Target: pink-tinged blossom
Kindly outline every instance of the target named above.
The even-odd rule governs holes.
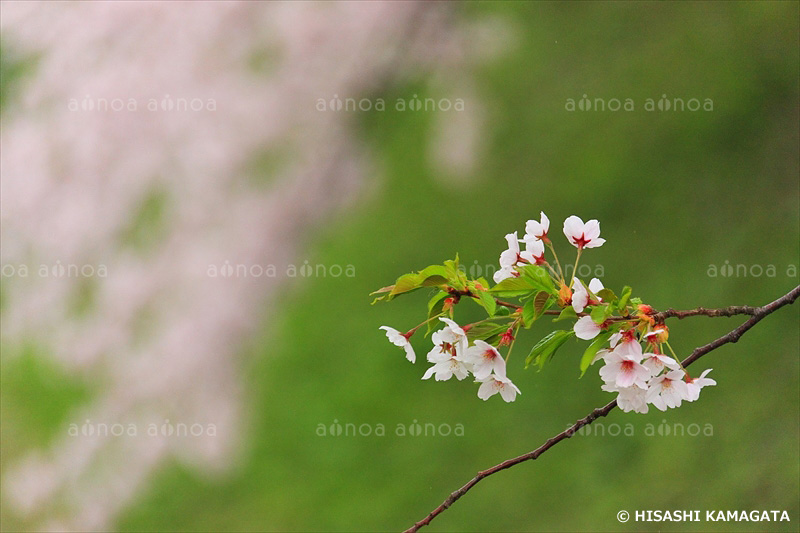
[[[648,353],[644,353],[643,356],[644,360],[642,364],[650,370],[651,376],[655,376],[661,373],[664,368],[668,368],[671,370],[676,370],[680,368],[680,366],[677,361],[670,357],[662,354]]]
[[[440,317],[440,320],[446,323],[446,327],[435,332],[432,336],[434,347],[427,355],[427,360],[434,365],[423,374],[422,379],[428,379],[434,374],[437,381],[449,380],[454,374],[458,380],[462,380],[467,376],[470,370],[470,365],[463,360],[463,356],[467,348],[467,337],[462,328],[451,319]]]
[[[617,332],[613,334],[612,334],[610,338],[609,339],[610,347],[613,348],[619,343],[623,336],[623,332]]]
[[[590,316],[583,316],[577,320],[573,327],[573,329],[577,337],[583,340],[588,340],[592,339],[598,335],[602,329],[601,326],[595,323]]]
[[[688,380],[686,384],[687,388],[687,394],[685,398],[688,401],[692,402],[698,399],[701,389],[706,386],[712,386],[716,385],[716,381],[710,378],[706,378],[706,375],[713,369],[707,369],[697,378]]]
[[[451,319],[440,317],[440,321],[445,323],[446,327],[434,332],[432,336],[434,347],[427,355],[427,361],[434,363],[442,359],[441,355],[456,357],[460,358],[467,348],[468,342],[466,334],[462,328]]]
[[[636,358],[630,355],[622,354],[615,350],[606,354],[604,357],[606,363],[600,370],[600,377],[607,383],[619,388],[629,387],[635,385],[643,389],[648,389],[647,380],[651,377],[648,369],[638,362]]]
[[[506,377],[506,365],[504,360],[496,348],[481,340],[476,340],[474,346],[470,347],[465,351],[464,358],[465,362],[472,365],[472,371],[476,379],[480,381],[486,378],[493,373],[498,376]]]
[[[521,392],[506,376],[498,376],[493,374],[481,380],[482,384],[479,388],[477,396],[485,401],[490,397],[499,392],[504,401],[511,402],[515,400],[517,394],[521,394]]]
[[[385,330],[388,340],[397,346],[405,349],[406,357],[411,363],[415,363],[416,357],[414,350],[407,337],[396,329],[386,326],[381,326],[379,329]]]
[[[669,372],[653,378],[650,382],[646,397],[648,402],[652,404],[661,411],[666,411],[667,408],[680,407],[682,399],[688,399],[688,389],[686,384],[683,380],[685,373],[681,370],[673,370]]]
[[[564,223],[563,231],[569,242],[578,249],[591,248],[602,246],[606,240],[599,237],[600,233],[600,229],[599,222],[594,219],[585,223],[578,217],[573,215],[567,218]]]
[[[462,380],[469,374],[469,370],[466,364],[454,356],[450,357],[438,356],[440,360],[436,361],[433,366],[428,369],[421,379],[426,380],[435,375],[435,381],[444,381],[449,380],[454,374],[458,380]]]
[[[616,399],[618,407],[624,412],[634,411],[645,415],[649,409],[646,399],[646,390],[636,386],[621,388],[615,386],[607,383],[600,388],[608,392],[617,392],[618,395]]]
[[[614,351],[621,355],[626,356],[640,363],[643,357],[642,347],[631,334],[623,334],[620,341],[615,344]]]

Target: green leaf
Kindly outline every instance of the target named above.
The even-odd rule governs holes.
[[[448,260],[444,261],[444,266],[446,270],[446,276],[452,286],[460,290],[464,289],[465,285],[465,277],[459,269],[459,259],[457,253],[454,260]]]
[[[445,300],[449,294],[445,291],[439,291],[428,301],[428,317],[427,330],[425,335],[426,337],[430,334],[437,322],[437,321],[432,319],[442,312]]]
[[[505,306],[498,306],[496,309],[495,316],[498,317],[506,317],[510,315],[512,311],[511,310],[511,309]]]
[[[474,326],[467,331],[467,336],[470,341],[479,340],[485,340],[495,335],[501,334],[508,329],[508,325],[502,325],[491,322],[484,322]]]
[[[624,312],[627,306],[632,292],[632,288],[628,286],[625,286],[622,291],[617,307],[621,312]]]
[[[610,305],[606,304],[607,305],[597,305],[593,307],[590,314],[592,321],[599,325],[603,323],[610,315]]]
[[[611,303],[617,300],[617,297],[611,289],[605,288],[596,293],[596,297],[597,296],[607,303]]]
[[[378,296],[372,301],[371,305],[373,305],[379,301],[388,300],[389,293],[394,287],[394,285],[389,285],[391,286],[384,287],[373,292],[369,295],[383,294],[382,296]]]
[[[551,359],[555,353],[568,339],[574,335],[573,330],[557,330],[552,332],[541,340],[535,345],[526,359],[526,368],[534,361],[541,369],[547,361]]]
[[[533,300],[537,318],[543,314],[552,304],[555,300],[545,291],[538,292]]]
[[[403,275],[398,278],[394,286],[388,296],[387,300],[391,299],[397,295],[417,289],[421,287],[421,281],[419,275],[414,273],[411,273]]]
[[[535,288],[527,278],[519,277],[510,277],[500,282],[490,289],[491,292],[504,292],[502,293],[511,292],[517,292],[526,293]]]
[[[525,265],[517,268],[522,273],[522,277],[531,283],[534,287],[551,294],[556,294],[556,289],[550,274],[542,267],[538,265]]]
[[[524,328],[529,328],[531,324],[532,324],[536,317],[535,299],[530,299],[524,303],[522,314]]]
[[[562,320],[571,319],[577,319],[578,317],[574,309],[570,306],[566,306],[561,312],[557,318],[553,319],[553,322],[557,322]]]
[[[494,296],[487,291],[476,290],[478,298],[477,301],[482,305],[491,318],[496,312],[497,306],[496,301]]]
[[[592,361],[601,348],[609,339],[613,332],[609,331],[608,332],[604,332],[598,335],[585,351],[581,359],[580,364],[581,377],[582,377],[591,364]]]
[[[440,286],[448,284],[448,279],[441,276],[435,275],[431,275],[426,278],[421,282],[421,286],[423,287],[436,286]]]
[[[421,286],[435,286],[447,284],[450,280],[449,271],[444,265],[430,265],[419,272],[417,276],[418,276]]]

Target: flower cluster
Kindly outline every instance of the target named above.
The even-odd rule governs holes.
[[[570,338],[591,341],[580,360],[581,376],[594,362],[603,361],[600,373],[605,391],[617,393],[617,403],[622,410],[646,413],[650,404],[663,411],[697,399],[702,388],[716,383],[707,376],[709,369],[693,380],[679,362],[668,341],[668,329],[653,309],[632,295],[631,287],[624,287],[618,296],[595,277],[586,284],[575,275],[583,250],[600,247],[605,243],[597,220],[584,221],[573,214],[563,222],[563,234],[577,251],[571,276],[561,265],[549,235],[550,219],[542,212],[539,220],[528,220],[521,240],[516,231],[506,235],[507,248],[500,254],[499,269],[494,274],[495,285],[491,287],[484,278],[469,279],[456,258],[398,278],[395,284],[378,290],[376,301],[388,301],[399,295],[423,288],[434,288],[435,292],[428,302],[428,319],[406,333],[382,325],[391,342],[405,350],[407,359],[413,363],[416,357],[409,339],[422,326],[427,325],[427,333],[432,333],[433,348],[427,353],[428,368],[421,379],[449,380],[453,375],[460,381],[472,374],[479,385],[478,396],[485,400],[497,393],[507,402],[513,401],[520,391],[507,376],[506,366],[520,329],[527,329],[543,315],[555,315],[554,322],[574,320],[572,328],[552,331],[533,346],[525,361],[526,365],[535,364],[541,369]],[[486,311],[488,318],[462,326],[454,321],[454,307],[463,300],[473,301]],[[517,298],[519,303],[508,302],[505,298]],[[498,351],[507,346],[505,358]],[[672,355],[665,355],[665,347]]]
[[[473,345],[469,347],[469,342],[465,331],[451,319],[440,317],[438,319],[446,324],[444,328],[433,333],[432,338],[434,346],[427,354],[427,361],[433,364],[425,373],[421,379],[428,379],[433,375],[436,381],[445,381],[456,375],[457,380],[462,380],[472,373],[476,381],[482,383],[478,391],[478,396],[485,400],[498,392],[506,402],[512,402],[520,391],[506,376],[506,362],[496,348],[482,340],[475,340]],[[382,326],[391,342],[406,349],[407,359],[413,363],[416,357],[407,338],[414,333],[402,334],[390,327]]]
[[[666,343],[667,332],[665,326],[642,334],[638,340],[635,330],[619,331],[609,338],[610,348],[599,350],[592,363],[601,359],[606,363],[600,369],[599,373],[604,382],[601,390],[618,393],[617,404],[624,412],[633,411],[646,414],[650,403],[661,411],[680,406],[682,401],[695,401],[699,396],[700,388],[717,384],[714,380],[706,377],[710,370],[706,370],[697,378],[692,379],[677,360],[662,353],[661,346]],[[645,352],[640,341],[645,341],[645,347],[651,351]]]

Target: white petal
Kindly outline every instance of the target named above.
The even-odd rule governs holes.
[[[584,235],[585,239],[589,240],[593,240],[598,238],[600,234],[600,229],[599,222],[595,219],[587,221],[584,227]]]
[[[587,248],[594,248],[602,246],[606,241],[605,239],[601,238],[595,238],[588,242],[584,247]]]
[[[440,321],[444,322],[450,329],[454,333],[459,336],[465,336],[465,333],[461,327],[456,323],[452,320],[444,317],[440,317]]]
[[[505,237],[507,241],[508,245],[508,250],[513,252],[515,255],[519,253],[520,248],[519,247],[519,243],[518,238],[516,230],[515,232],[507,234]]]
[[[386,326],[381,326],[379,329],[385,330],[386,335],[390,342],[395,345],[400,347],[405,346],[408,342],[406,338],[397,330],[393,328]]]
[[[404,346],[405,351],[406,353],[406,357],[411,363],[415,363],[416,359],[416,356],[412,345],[409,343]]]
[[[575,278],[572,285],[573,291],[572,302],[572,306],[575,312],[578,313],[582,312],[587,305],[589,297],[588,293],[580,280]]]
[[[564,224],[563,231],[570,243],[574,245],[573,238],[579,237],[583,234],[584,228],[583,221],[579,217],[572,215],[565,220]]]
[[[532,254],[533,256],[538,257],[542,256],[544,252],[544,243],[540,240],[525,240],[526,247],[526,251]]]
[[[595,277],[590,281],[589,286],[588,285],[590,291],[595,294],[604,289],[603,283],[597,278]]]
[[[493,276],[495,283],[500,283],[500,282],[513,276],[513,269],[510,267],[506,268],[502,268],[494,273]]]
[[[494,384],[494,380],[490,380],[482,383],[477,393],[479,398],[486,400],[493,395],[499,391]]]
[[[500,389],[500,394],[503,399],[507,402],[511,402],[515,400],[517,393],[517,389],[512,385],[514,384],[504,384]]]
[[[573,328],[577,337],[584,340],[589,340],[594,338],[600,333],[601,329],[589,316],[585,316],[578,319]]]
[[[499,260],[500,268],[508,268],[513,266],[516,264],[519,253],[519,250],[506,250],[501,253]]]

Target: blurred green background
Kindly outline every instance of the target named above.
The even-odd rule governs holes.
[[[520,336],[508,372],[523,394],[513,403],[479,400],[472,383],[421,381],[427,344],[415,338],[419,362],[410,366],[377,328],[383,324],[405,330],[421,322],[427,299],[421,292],[371,307],[368,292],[391,283],[398,275],[460,254],[463,265],[493,265],[505,245],[503,235],[546,211],[561,255],[572,254],[559,230],[565,216],[599,219],[607,244],[584,255],[587,265],[602,265],[604,285],[618,290],[625,284],[655,308],[765,304],[796,286],[800,251],[798,3],[491,3],[462,4],[456,13],[465,19],[506,16],[515,30],[516,43],[504,56],[479,71],[477,92],[488,105],[492,127],[484,132],[489,148],[471,182],[441,181],[427,163],[431,113],[362,113],[358,117],[363,136],[379,163],[374,192],[309,243],[308,262],[356,266],[356,277],[320,278],[291,287],[282,294],[282,315],[263,325],[266,333],[244,353],[251,417],[246,449],[235,472],[223,479],[207,480],[175,463],[163,469],[153,485],[120,520],[122,531],[378,531],[403,529],[420,519],[479,470],[532,449],[613,396],[601,391],[596,367],[577,380],[582,344],[570,341],[541,373],[523,369],[524,354],[552,326],[545,319]],[[800,518],[800,384],[797,305],[770,316],[736,343],[709,354],[694,369],[711,368],[719,386],[704,390],[699,401],[668,412],[643,415],[615,411],[600,424],[631,425],[634,436],[583,435],[564,442],[540,458],[486,479],[431,524],[430,531],[797,531]],[[52,439],[74,408],[92,396],[91,383],[68,378],[33,353],[2,364],[2,463]],[[790,523],[617,523],[616,514],[621,509],[788,510]],[[732,329],[741,320],[697,318],[670,322],[672,346],[682,355]],[[713,111],[645,111],[644,101],[663,97],[713,99]],[[633,99],[635,111],[566,111],[566,101],[583,97]],[[464,424],[464,436],[396,436],[397,424]],[[384,424],[386,436],[317,436],[318,424]],[[645,427],[665,423],[712,425],[713,436],[647,436]],[[427,79],[422,79],[380,97],[435,96]],[[709,267],[726,264],[748,266],[747,275],[709,276]],[[459,321],[479,316],[478,309],[465,303],[456,310]],[[774,265],[776,276],[754,275],[753,265]],[[4,509],[4,528],[25,527]],[[3,99],[14,92],[3,84]]]

